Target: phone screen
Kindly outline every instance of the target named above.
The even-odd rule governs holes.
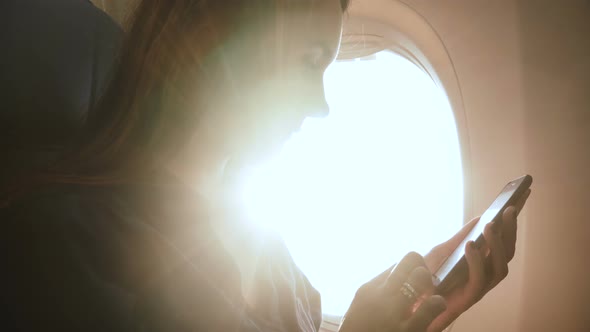
[[[465,246],[468,241],[474,241],[479,244],[483,239],[483,232],[486,225],[491,222],[501,222],[501,218],[499,218],[504,210],[529,188],[532,182],[532,177],[526,175],[508,183],[481,217],[477,223],[454,251],[434,274],[434,282],[435,286],[445,281],[455,267],[465,255]]]

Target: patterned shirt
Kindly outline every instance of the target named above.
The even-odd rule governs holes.
[[[2,321],[6,330],[17,331],[317,331],[321,323],[320,296],[293,261],[282,240],[277,235],[265,233],[257,240],[263,243],[256,270],[255,287],[256,300],[254,306],[247,304],[242,295],[239,271],[210,225],[206,209],[187,188],[180,185],[135,184],[97,187],[68,185],[52,186],[28,195],[0,211],[0,245]],[[249,250],[246,242],[243,250]]]

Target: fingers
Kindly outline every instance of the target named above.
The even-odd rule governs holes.
[[[484,232],[484,236],[489,252],[489,260],[491,261],[492,269],[492,276],[490,281],[488,276],[489,283],[487,287],[491,289],[506,277],[508,273],[508,267],[504,243],[501,237],[502,228],[500,228],[503,224],[490,223],[486,225]],[[511,215],[514,216],[514,210],[512,210]]]
[[[407,280],[410,286],[413,287],[416,292],[416,298],[412,299],[403,296],[404,299],[409,302],[410,305],[415,303],[418,297],[420,297],[423,295],[432,291],[434,287],[432,283],[432,275],[430,271],[424,267],[418,267],[412,271]]]
[[[411,316],[411,307],[420,305],[418,317],[422,317],[420,321],[427,320],[422,326],[417,321],[409,327],[424,329],[440,312],[440,300],[429,300],[426,305],[419,304],[419,300],[434,290],[431,272],[426,268],[423,256],[413,252],[408,254],[388,273],[384,273],[359,288],[352,303],[341,324],[340,331],[400,331],[400,327],[407,322]]]
[[[412,305],[432,284],[431,273],[425,268],[425,264],[421,255],[411,252],[404,257],[388,274],[377,288],[374,280],[362,286],[357,293],[343,323],[346,328],[353,330],[358,326],[360,330],[371,330],[386,331],[393,330],[398,331],[400,324],[408,314]],[[402,285],[406,291],[406,294],[402,293]],[[367,328],[371,326],[376,328]]]
[[[408,277],[406,282],[404,282],[398,291],[398,295],[396,297],[392,297],[393,301],[391,305],[391,322],[394,322],[389,326],[395,326],[412,314],[412,308],[418,305],[423,295],[432,292],[434,288],[431,273],[425,267],[421,266],[412,271]]]
[[[483,256],[479,249],[475,245],[474,241],[468,241],[465,248],[465,255],[468,266],[468,273],[469,277],[465,289],[466,294],[468,294],[468,298],[472,299],[471,303],[468,303],[468,307],[474,304],[481,296],[486,284],[485,268]]]
[[[468,223],[457,233],[451,238],[445,242],[435,247],[427,254],[425,258],[428,269],[432,271],[436,271],[454,249],[459,246],[464,239],[474,226],[476,225],[480,218],[478,217],[473,219]]]
[[[450,239],[443,244],[443,245],[447,245],[453,248],[456,248],[463,240],[471,230],[477,223],[481,217],[477,217],[473,219],[470,222],[463,226],[463,228]]]
[[[477,223],[479,221],[480,217],[475,217],[477,218],[474,218],[469,222],[463,226],[461,230],[452,237],[449,241],[455,245],[455,247],[461,243],[465,237]]]
[[[426,331],[428,327],[436,317],[438,317],[446,308],[446,302],[443,297],[436,295],[428,298],[424,301],[410,319],[405,322],[402,331],[411,332],[419,332]]]
[[[423,266],[425,265],[423,257],[413,251],[404,257],[397,266],[393,269],[384,286],[390,300],[388,305],[390,314],[390,321],[399,322],[419,296],[428,288],[428,283],[432,284],[431,273]],[[402,293],[402,286],[409,287],[408,291],[409,297]],[[403,286],[407,282],[410,286]]]
[[[408,278],[411,272],[418,267],[425,266],[424,260],[421,255],[414,252],[409,252],[392,270],[385,282],[385,288],[391,291],[396,292],[400,289],[402,285]]]
[[[514,257],[515,251],[516,240],[517,232],[517,227],[516,208],[511,206],[504,210],[502,217],[502,229],[500,234],[504,247],[506,260],[509,261]]]

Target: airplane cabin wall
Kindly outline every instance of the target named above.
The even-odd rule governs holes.
[[[527,165],[531,173],[536,175],[535,194],[528,213],[531,221],[524,227],[528,235],[524,253],[524,265],[523,302],[520,331],[590,331],[590,187],[590,2],[582,0],[550,1],[518,1],[522,47],[522,69],[524,81],[525,125]]]
[[[561,1],[467,0],[442,1],[404,0],[431,24],[443,41],[455,66],[463,94],[468,127],[472,170],[473,211],[483,211],[508,179],[526,172],[534,175],[533,193],[519,221],[517,255],[510,265],[510,273],[506,280],[458,320],[452,331],[588,331],[590,327],[590,305],[587,301],[590,291],[590,264],[587,256],[590,251],[590,146],[590,2],[574,0]]]

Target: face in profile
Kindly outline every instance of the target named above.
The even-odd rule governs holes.
[[[231,159],[249,162],[263,159],[277,151],[290,136],[300,128],[306,117],[327,115],[328,109],[324,93],[323,76],[326,69],[336,56],[340,43],[342,19],[342,9],[339,0],[313,0],[309,1],[291,1],[292,5],[278,11],[277,16],[266,28],[248,30],[244,28],[229,41],[220,56],[221,82],[214,92],[205,97],[210,99],[206,112],[200,121],[199,129],[209,136],[203,141],[212,142]]]

